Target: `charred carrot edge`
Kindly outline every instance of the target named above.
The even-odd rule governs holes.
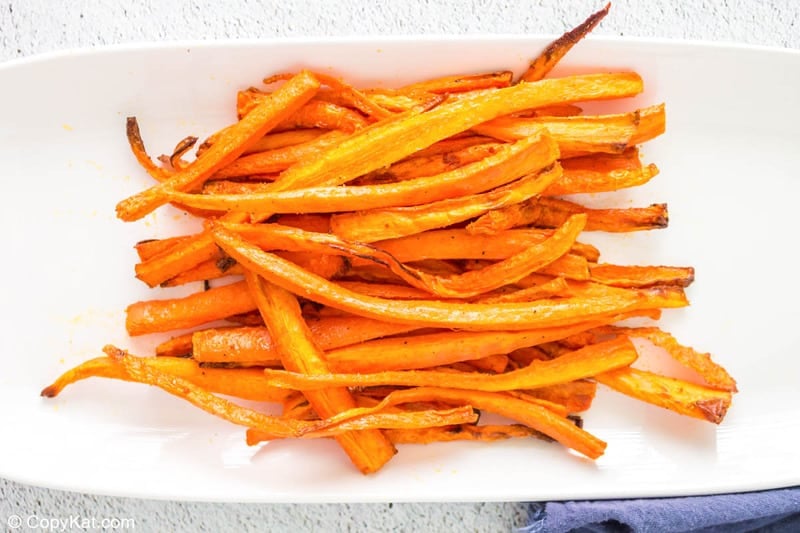
[[[328,371],[327,365],[321,352],[312,341],[312,335],[302,316],[296,297],[287,291],[271,283],[262,281],[256,274],[246,272],[246,280],[285,368],[295,371],[310,374],[324,373]],[[337,441],[355,465],[363,473],[371,473],[377,471],[395,455],[397,449],[378,431],[372,430],[355,433],[344,433],[336,437]],[[311,393],[305,394],[313,408],[321,418],[327,418],[355,407],[355,402],[349,392],[343,388],[327,388]]]
[[[497,425],[499,424],[473,425],[464,424],[455,426],[419,429],[392,429],[383,431],[393,444],[429,444],[435,442],[471,441],[492,442],[514,438],[535,438],[547,440],[551,440],[540,432],[521,424]]]
[[[612,3],[609,2],[605,7],[589,16],[586,20],[551,43],[548,46],[539,56],[532,61],[525,73],[523,73],[520,79],[525,82],[532,82],[537,81],[545,77],[556,65],[571,48],[581,40],[597,26],[609,12]]]
[[[123,220],[130,221],[139,219],[166,202],[163,193],[169,190],[187,190],[199,185],[220,169],[235,159],[251,144],[309,100],[319,87],[319,82],[307,73],[302,73],[294,79],[288,82],[234,126],[191,165],[161,183],[121,201],[117,206],[117,216]]]

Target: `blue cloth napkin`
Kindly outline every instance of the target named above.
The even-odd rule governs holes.
[[[520,529],[518,533],[597,533],[642,532],[667,533],[671,532],[740,533],[755,531],[778,533],[800,532],[800,486],[791,488],[746,493],[691,497],[536,503],[532,504],[528,525]]]

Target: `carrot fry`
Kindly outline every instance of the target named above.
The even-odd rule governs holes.
[[[229,316],[254,310],[256,306],[244,282],[238,282],[232,284],[192,294],[183,298],[143,301],[132,304],[126,309],[126,329],[131,336],[193,327]]]
[[[505,354],[518,349],[556,340],[577,333],[591,329],[592,325],[607,321],[589,321],[570,326],[514,331],[490,331],[480,332],[450,331],[392,337],[365,342],[327,351],[325,357],[331,369],[340,373],[371,373],[395,370],[408,370],[421,369],[477,359],[498,354]],[[414,358],[407,355],[414,354]]]
[[[546,128],[557,142],[562,153],[593,152],[622,153],[628,148],[649,140],[665,132],[665,119],[664,104],[659,105],[622,114],[589,116],[518,118],[520,117],[501,117],[471,128],[478,134],[509,142],[528,136],[542,128]]]
[[[654,345],[665,350],[678,363],[697,372],[710,387],[732,392],[737,392],[736,382],[721,365],[714,362],[709,353],[702,353],[681,344],[671,335],[656,327],[623,328],[619,327],[603,327],[585,332],[593,340],[604,336],[615,335],[626,335],[632,338],[638,338],[645,339]],[[572,338],[566,338],[565,341],[569,342]]]
[[[494,138],[470,134],[459,134],[455,136],[432,144],[389,166],[388,168],[397,168],[397,166],[413,160],[424,161],[429,157],[440,156],[447,154],[468,154],[467,149],[479,146],[482,146],[481,150],[489,148],[483,145],[497,146],[502,143],[498,143]]]
[[[690,267],[644,266],[627,266],[608,264],[590,265],[591,280],[600,283],[621,287],[646,287],[656,285],[677,285],[683,287],[689,286],[694,280],[694,269]]]
[[[432,370],[388,371],[376,373],[353,373],[309,375],[281,370],[264,369],[269,385],[306,391],[317,390],[333,386],[362,387],[387,385],[420,387],[433,386],[494,392],[535,388],[569,382],[615,369],[626,367],[637,359],[637,351],[626,337],[621,336],[614,340],[591,345],[576,351],[548,361],[534,361],[528,367],[500,374],[453,373]]]
[[[546,76],[572,47],[581,40],[597,26],[608,13],[611,5],[609,2],[605,7],[589,16],[586,20],[551,43],[548,46],[536,59],[532,61],[529,67],[521,77],[521,81],[532,82],[540,80]]]
[[[554,162],[557,156],[556,147],[545,133],[522,140],[514,144],[499,147],[494,154],[482,160],[443,174],[419,178],[395,184],[337,187],[321,187],[282,192],[269,192],[235,195],[201,195],[176,192],[168,193],[170,199],[195,207],[223,211],[267,211],[275,213],[320,213],[371,209],[422,204],[468,194],[477,194],[505,184],[523,175],[538,171]]]
[[[264,327],[242,327],[240,328],[214,328],[194,332],[191,337],[191,346],[194,360],[201,362],[224,362],[249,363],[275,360],[279,358],[268,330]],[[358,345],[377,338],[409,332],[415,328],[411,326],[379,321],[362,317],[349,316],[345,317],[325,317],[307,322],[314,344],[322,350],[332,350],[353,344]]]
[[[249,271],[246,275],[247,284],[251,290],[285,368],[295,371],[311,374],[323,373],[328,371],[327,365],[320,351],[311,340],[312,335],[301,314],[300,308],[294,295],[275,285],[261,280],[254,274]],[[344,433],[336,437],[337,441],[360,471],[365,474],[374,472],[393,457],[396,451],[392,444],[377,430]],[[313,393],[304,393],[319,417],[326,418],[356,407],[350,392],[343,388],[327,388]]]
[[[432,230],[394,239],[378,241],[371,244],[391,254],[400,262],[411,262],[423,259],[473,259],[502,260],[523,251],[529,247],[542,242],[552,235],[552,230],[540,229],[519,229],[509,230],[490,236],[478,234],[471,234],[461,229]],[[571,249],[571,253],[582,255],[596,262],[600,252],[594,246],[575,242]],[[363,261],[353,261],[353,265],[361,265]]]
[[[643,208],[611,209],[591,209],[569,201],[552,198],[539,197],[490,211],[467,226],[468,232],[491,235],[501,231],[520,226],[554,227],[563,223],[569,215],[580,213],[584,213],[588,216],[585,231],[627,232],[665,228],[668,224],[667,204],[656,204]]]
[[[274,388],[268,385],[261,369],[230,369],[202,368],[193,360],[184,358],[166,357],[140,358],[139,364],[161,373],[166,373],[186,380],[198,387],[214,392],[253,401],[280,402],[287,396],[285,389]],[[59,376],[54,383],[44,389],[40,395],[47,397],[54,397],[62,392],[65,387],[78,381],[92,377],[99,377],[133,381],[137,381],[127,373],[125,369],[107,357],[98,357],[84,362]]]
[[[366,119],[359,113],[331,102],[311,99],[273,129],[277,132],[291,130],[298,128],[314,128],[338,130],[350,133],[367,125]],[[237,114],[240,119],[266,99],[271,98],[271,93],[251,90],[241,91],[237,94]],[[319,80],[318,74],[312,73],[315,78]]]
[[[436,142],[499,116],[523,110],[557,103],[625,97],[634,95],[642,91],[642,79],[634,73],[575,76],[532,83],[524,83],[486,93],[471,95],[450,103],[445,103],[427,112],[390,121],[359,131],[318,158],[308,160],[285,171],[278,180],[284,190],[321,184],[334,185],[346,183],[354,178],[392,163]]]
[[[507,293],[480,299],[481,304],[482,303],[523,302],[555,297],[559,296],[564,297],[571,295],[569,286],[563,277],[557,277],[538,285],[532,285],[529,287],[515,290]]]
[[[670,410],[677,413],[718,424],[722,421],[731,403],[731,392],[708,388],[684,381],[632,368],[624,368],[600,374],[594,377],[598,382],[626,395]]]
[[[305,142],[258,152],[242,156],[216,171],[212,176],[216,179],[222,179],[254,175],[264,175],[281,172],[304,158],[309,158],[318,155],[342,142],[348,135],[340,131],[332,131]]]
[[[179,244],[187,241],[189,237],[183,236],[177,237],[170,237],[162,239],[148,239],[137,242],[134,247],[140,260],[144,261],[166,253],[166,252]]]
[[[251,144],[309,100],[319,87],[319,82],[307,73],[303,73],[287,83],[230,129],[224,137],[219,139],[200,157],[191,165],[162,182],[117,204],[117,216],[123,220],[130,221],[139,219],[166,202],[163,193],[170,190],[189,190],[200,185],[217,171],[235,159]]]
[[[514,438],[527,438],[531,437],[547,440],[551,440],[539,432],[522,424],[500,425],[471,425],[467,424],[454,426],[419,429],[392,429],[383,431],[393,444],[427,444],[435,442],[469,441],[492,442]]]
[[[345,239],[364,242],[371,242],[410,235],[424,231],[443,227],[475,217],[488,211],[516,204],[537,195],[561,175],[560,167],[557,163],[552,167],[485,193],[453,198],[406,208],[393,208],[335,215],[331,219],[331,228],[334,233]]]
[[[442,94],[466,92],[482,89],[497,88],[501,88],[510,86],[513,76],[512,71],[504,71],[484,74],[447,76],[433,79],[408,85],[402,87],[397,91],[409,93],[413,93],[420,91],[437,94]]]
[[[368,90],[365,93],[374,103],[389,111],[399,113],[410,111],[417,112],[423,112],[431,109],[442,103],[447,99],[447,95],[430,93],[422,91],[405,92],[405,93],[394,90]]]
[[[609,172],[595,171],[579,171],[567,170],[567,166],[572,159],[568,159],[563,161],[564,171],[561,178],[547,188],[541,195],[546,196],[552,196],[581,193],[590,193],[609,192],[645,184],[660,172],[655,164],[651,164],[641,168],[613,170]]]
[[[333,92],[333,95],[325,93],[326,98],[333,97],[340,102],[344,102],[346,106],[357,109],[366,115],[378,119],[385,118],[392,114],[376,103],[367,95],[336,77],[314,71],[313,74],[323,84],[330,88],[329,92]],[[289,79],[294,75],[286,73],[273,75],[263,80],[264,84],[268,85],[280,80],[285,80]],[[318,97],[322,96],[318,93]]]

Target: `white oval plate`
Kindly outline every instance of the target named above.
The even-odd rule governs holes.
[[[234,119],[235,92],[274,72],[309,67],[342,75],[356,84],[389,86],[436,75],[512,68],[519,73],[547,41],[539,38],[488,37],[202,43],[127,47],[52,55],[0,65],[0,156],[3,172],[0,350],[0,475],[27,483],[94,493],[191,500],[295,502],[530,500],[684,495],[761,489],[800,484],[800,409],[796,390],[800,369],[800,293],[796,279],[797,200],[800,196],[800,53],[694,43],[591,39],[570,53],[559,72],[635,69],[646,79],[646,93],[617,105],[625,108],[667,101],[668,134],[644,147],[644,157],[663,171],[650,185],[614,195],[617,205],[669,202],[672,224],[665,230],[602,239],[605,260],[695,266],[698,280],[688,291],[693,307],[665,313],[664,325],[683,341],[713,353],[739,381],[740,391],[726,420],[720,427],[689,419],[602,390],[586,420],[586,427],[609,443],[607,454],[595,463],[575,456],[558,446],[533,440],[407,446],[377,475],[362,477],[331,441],[280,441],[256,449],[245,446],[242,429],[213,418],[154,388],[93,379],[73,386],[55,400],[40,399],[38,391],[68,367],[96,354],[109,341],[144,353],[156,339],[127,339],[122,309],[132,301],[181,292],[152,292],[133,278],[134,241],[170,235],[188,225],[183,214],[163,208],[139,224],[124,224],[114,218],[115,202],[151,183],[129,153],[124,134],[125,116],[136,115],[153,154],[169,151],[176,141],[191,133],[202,137]]]

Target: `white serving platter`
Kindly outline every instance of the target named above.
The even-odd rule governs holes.
[[[606,261],[696,266],[697,280],[688,291],[692,307],[666,313],[662,324],[682,341],[711,352],[738,379],[740,394],[720,427],[686,418],[602,390],[586,420],[586,428],[609,443],[607,454],[593,463],[554,445],[534,440],[406,446],[380,473],[366,477],[358,473],[332,441],[279,441],[255,449],[245,446],[242,429],[211,417],[156,389],[96,379],[75,385],[53,401],[38,397],[41,388],[70,366],[95,355],[109,341],[145,354],[158,338],[129,339],[124,332],[124,307],[132,301],[181,293],[177,290],[154,293],[133,278],[134,241],[182,232],[193,223],[176,210],[162,209],[137,224],[124,224],[114,217],[115,202],[151,183],[130,154],[124,136],[125,116],[136,115],[153,154],[167,152],[184,135],[204,136],[234,119],[235,90],[258,84],[265,74],[307,67],[339,75],[356,84],[392,86],[437,75],[511,69],[519,73],[549,40],[542,38],[423,38],[158,44],[53,54],[0,65],[0,159],[3,179],[2,254],[0,272],[0,476],[30,484],[86,492],[162,499],[274,502],[497,501],[694,495],[781,487],[800,484],[800,401],[800,290],[796,279],[800,149],[800,52],[742,46],[594,38],[578,45],[554,74],[635,69],[645,78],[646,93],[614,105],[620,110],[666,101],[668,133],[643,148],[644,159],[658,164],[662,173],[646,186],[601,199],[620,206],[668,201],[671,221],[667,230],[599,239]]]

